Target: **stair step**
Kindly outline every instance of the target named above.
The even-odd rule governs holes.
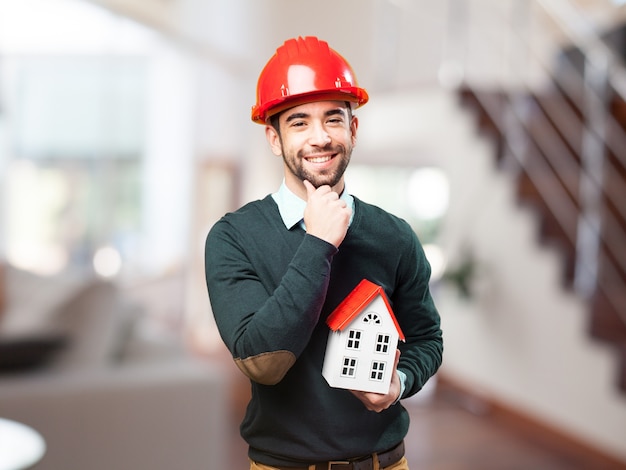
[[[475,112],[477,119],[477,126],[480,134],[489,137],[496,147],[495,156],[497,161],[501,163],[504,152],[502,126],[505,101],[505,95],[500,92],[488,91],[482,92],[467,88],[463,88],[460,92],[461,103]]]
[[[616,95],[611,101],[610,107],[611,113],[618,122],[621,123],[624,128],[626,128],[626,100],[622,99],[621,97]]]
[[[626,393],[626,321],[617,314],[613,308],[606,305],[606,299],[602,300],[594,299],[592,303],[593,313],[590,318],[590,333],[592,337],[596,339],[612,345],[618,358],[616,385],[622,392]]]
[[[621,292],[613,290],[607,294],[599,290],[594,293],[590,303],[591,310],[590,331],[593,337],[618,344],[626,347],[626,292]],[[609,301],[608,295],[615,299],[614,302]],[[621,308],[621,313],[616,309]]]
[[[626,346],[622,346],[618,348],[618,353],[620,357],[618,379],[617,384],[620,390],[626,393]]]

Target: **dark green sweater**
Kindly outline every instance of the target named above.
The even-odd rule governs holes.
[[[354,219],[339,249],[307,233],[298,226],[290,230],[285,228],[274,200],[269,196],[222,217],[209,232],[206,245],[206,277],[212,308],[220,334],[240,369],[251,378],[252,396],[240,432],[250,446],[250,458],[271,465],[293,465],[358,456],[388,449],[405,438],[409,424],[408,414],[400,403],[380,413],[368,411],[361,402],[348,391],[329,387],[321,373],[328,333],[325,319],[340,302],[364,278],[383,287],[406,338],[400,345],[401,355],[399,367],[407,376],[404,398],[416,393],[437,370],[441,363],[443,347],[439,316],[429,291],[430,268],[417,237],[406,222],[374,206],[355,199]]]

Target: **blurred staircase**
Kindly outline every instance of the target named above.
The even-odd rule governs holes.
[[[514,175],[519,203],[535,208],[541,222],[540,237],[542,242],[556,248],[562,254],[564,286],[577,292],[586,300],[589,310],[589,334],[594,338],[612,345],[619,359],[616,382],[620,390],[626,394],[626,100],[613,85],[602,62],[593,62],[576,46],[561,52],[550,84],[538,91],[528,88],[513,90],[480,89],[465,84],[459,90],[461,102],[474,111],[480,132],[490,137],[496,145],[496,158],[499,168]],[[604,34],[604,45],[618,49],[622,57],[626,52],[626,27]],[[623,69],[622,64],[613,62],[610,70]]]

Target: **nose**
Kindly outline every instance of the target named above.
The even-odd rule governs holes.
[[[310,144],[316,146],[322,147],[327,145],[331,142],[331,138],[329,134],[320,122],[312,127],[310,139]]]

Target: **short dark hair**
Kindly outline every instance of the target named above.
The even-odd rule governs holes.
[[[283,113],[279,113],[272,115],[269,119],[269,121],[270,125],[274,128],[280,138],[279,116]]]

